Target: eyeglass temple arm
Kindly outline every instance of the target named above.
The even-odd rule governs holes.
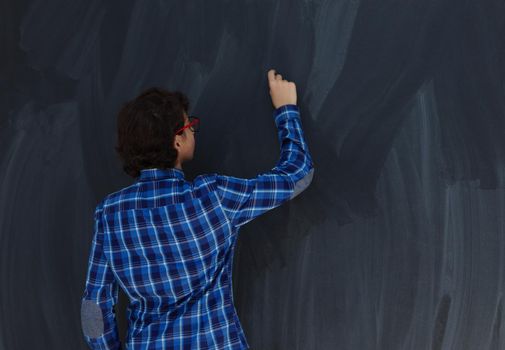
[[[197,123],[199,123],[199,119],[197,118],[195,118],[192,122],[187,125],[186,125],[175,132],[177,134],[187,128]]]

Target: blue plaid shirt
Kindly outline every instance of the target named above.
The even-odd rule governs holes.
[[[81,302],[81,324],[86,342],[91,349],[121,349],[114,308],[118,298],[118,286],[129,296],[126,349],[249,349],[248,345],[233,303],[232,286],[232,261],[239,228],[256,217],[294,198],[311,183],[314,170],[312,160],[302,131],[298,105],[288,104],[275,109],[273,113],[280,145],[280,159],[272,169],[253,178],[247,179],[212,173],[197,176],[192,182],[186,180],[183,171],[177,168],[162,169],[158,168],[142,169],[139,177],[135,183],[105,197],[97,206],[94,213],[95,222],[85,287]]]

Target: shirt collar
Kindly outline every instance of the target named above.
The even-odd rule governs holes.
[[[146,169],[141,169],[139,178],[138,176],[138,181],[159,180],[159,179],[174,178],[184,179],[184,174],[183,170],[176,168],[150,168]]]

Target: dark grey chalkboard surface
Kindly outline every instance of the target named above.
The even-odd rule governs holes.
[[[271,68],[296,83],[304,131],[316,166],[312,186],[290,202],[266,214],[242,228],[235,256],[233,277],[236,308],[252,349],[422,350],[426,349],[489,350],[505,349],[505,170],[505,39],[505,2],[496,0],[360,1],[147,1],[39,0],[2,2],[0,100],[0,164],[0,350],[51,349],[85,349],[78,316],[93,226],[93,208],[106,194],[131,184],[114,152],[116,113],[121,103],[153,84],[188,93],[192,113],[202,118],[193,162],[183,165],[189,179],[208,171],[249,178],[274,166],[279,154],[266,73]],[[125,315],[118,313],[121,334],[125,335]],[[121,294],[119,308],[123,311],[127,301]]]

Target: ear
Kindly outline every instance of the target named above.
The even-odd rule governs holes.
[[[174,140],[173,146],[177,149],[180,148],[181,144],[180,137],[180,135],[175,135]]]

